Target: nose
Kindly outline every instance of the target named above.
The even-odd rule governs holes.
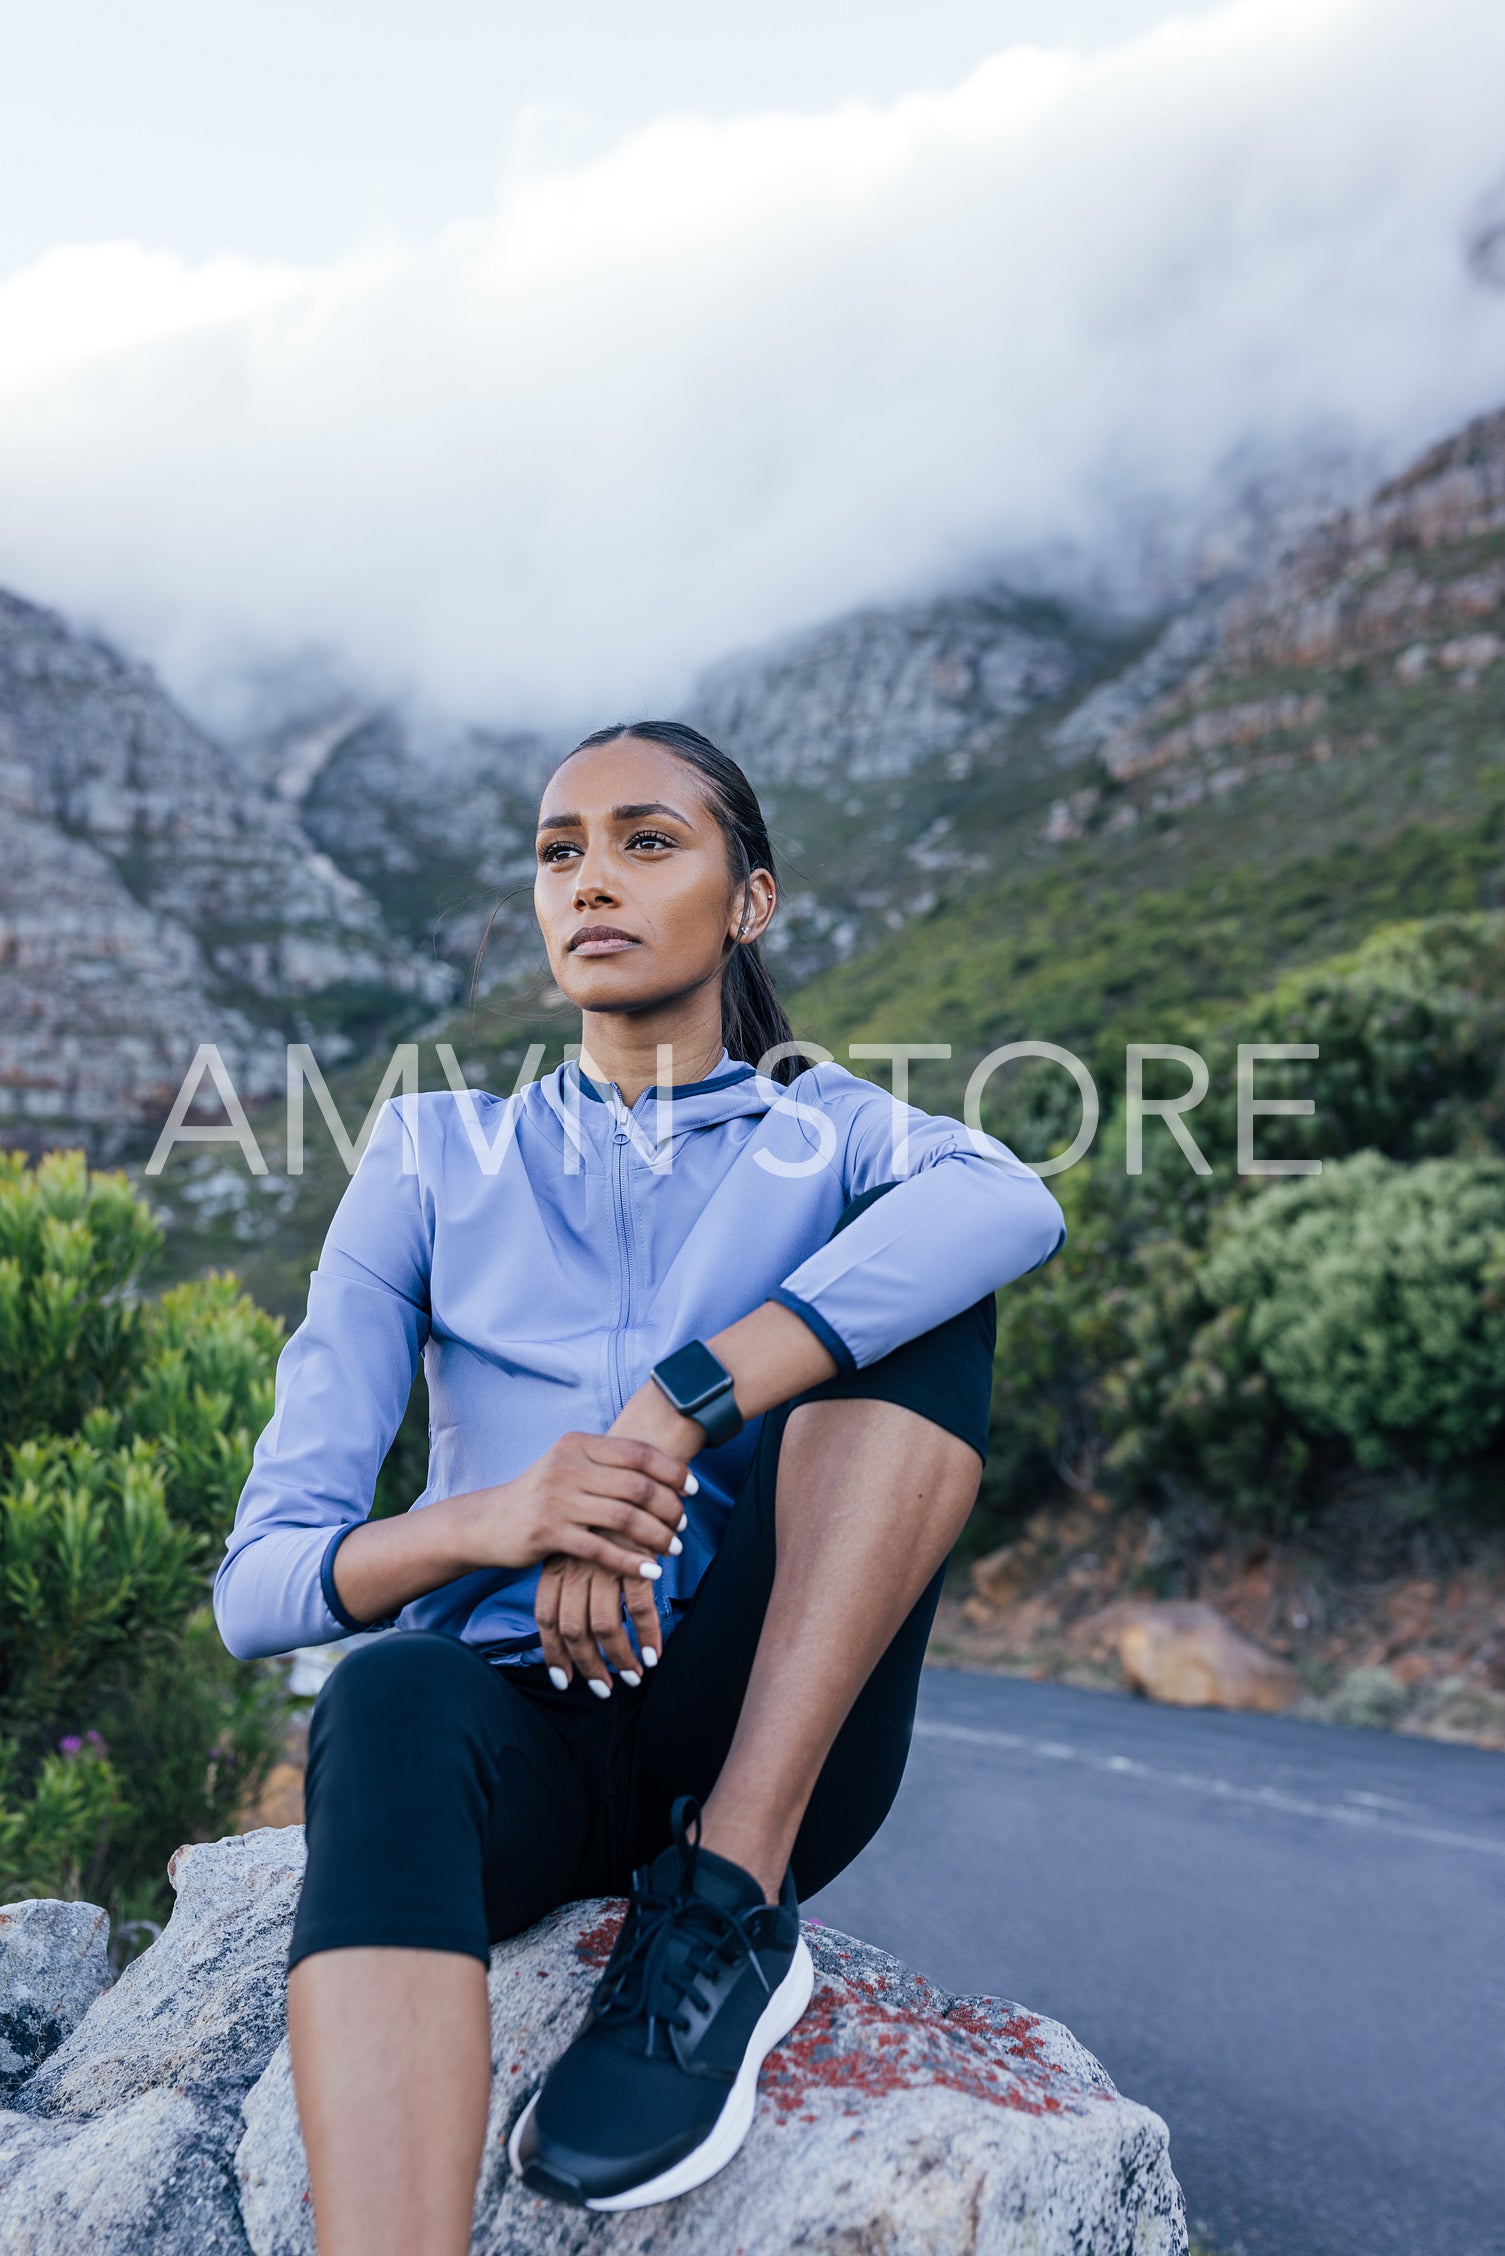
[[[617,897],[609,881],[603,850],[595,844],[588,841],[576,867],[576,881],[572,896],[577,909],[598,908],[608,904]]]

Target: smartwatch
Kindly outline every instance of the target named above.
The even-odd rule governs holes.
[[[735,1401],[733,1376],[705,1344],[695,1339],[656,1363],[650,1375],[673,1407],[702,1426],[707,1447],[718,1447],[737,1436],[745,1422]]]

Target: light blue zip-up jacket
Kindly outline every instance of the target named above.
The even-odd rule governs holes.
[[[691,1339],[709,1337],[771,1297],[800,1314],[844,1369],[862,1368],[1050,1257],[1065,1236],[1061,1209],[1045,1185],[1001,1143],[906,1105],[834,1063],[815,1066],[787,1087],[724,1055],[708,1079],[644,1093],[633,1107],[568,1064],[506,1099],[477,1090],[389,1099],[335,1213],[310,1283],[307,1313],[278,1358],[273,1416],[259,1439],[214,1591],[215,1616],[229,1651],[246,1658],[336,1638],[356,1627],[336,1595],[331,1564],[339,1540],[368,1515],[378,1471],[403,1415],[422,1354],[430,1404],[429,1480],[413,1507],[516,1477],[567,1430],[604,1431],[660,1358]],[[536,1570],[474,1572],[410,1603],[397,1623],[459,1635],[501,1659],[533,1656]],[[713,1554],[757,1438],[756,1417],[732,1443],[699,1454],[682,1555],[666,1559],[654,1593],[667,1634]],[[828,1243],[843,1204],[875,1184],[897,1182]]]

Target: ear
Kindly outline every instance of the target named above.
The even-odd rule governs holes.
[[[771,873],[762,867],[753,869],[734,899],[727,930],[733,945],[759,940],[771,920],[777,902],[777,888]]]

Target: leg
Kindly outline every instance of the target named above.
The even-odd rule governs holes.
[[[308,1866],[290,1949],[289,2032],[295,2086],[309,2167],[320,2256],[465,2256],[490,2089],[490,2030],[486,1982],[491,1937],[522,1928],[572,1893],[588,1830],[589,1812],[558,1725],[456,1640],[396,1632],[342,1661],[320,1698],[309,1736]]]
[[[943,1565],[975,1501],[982,1467],[979,1454],[954,1434],[895,1402],[845,1399],[803,1404],[791,1414],[784,1434],[777,1483],[777,1559],[773,1587],[730,1751],[704,1808],[702,1835],[705,1845],[755,1874],[771,1898],[777,1894],[808,1804],[839,1731],[871,1672]]]
[[[629,1909],[585,2022],[515,2124],[508,2145],[513,2167],[537,2193],[601,2209],[626,2209],[670,2199],[702,2183],[736,2153],[752,2121],[760,2063],[802,2016],[815,1977],[799,1922],[797,1891],[829,1879],[877,1831],[903,1773],[923,1652],[946,1555],[975,1495],[984,1447],[994,1312],[992,1298],[863,1372],[833,1380],[766,1421],[726,1534],[635,1713],[638,1727],[623,1743],[626,1829],[618,1848],[633,1870]],[[689,1807],[670,1807],[683,1794],[703,1802],[698,1848]]]
[[[472,1957],[422,1949],[354,1947],[312,1955],[292,1970],[288,1992],[288,2025],[298,2109],[310,2174],[319,2256],[462,2255],[470,2248],[472,2211],[485,2136],[490,2086],[490,2032],[486,1969]]]
[[[706,1843],[775,1888],[790,1852],[800,1893],[812,1893],[854,1857],[882,1823],[903,1774],[921,1665],[948,1552],[974,1499],[985,1448],[996,1312],[991,1296],[865,1370],[835,1378],[768,1419],[724,1539],[643,1698],[629,1846],[637,1862],[667,1835],[669,1802],[682,1791],[701,1797]]]

